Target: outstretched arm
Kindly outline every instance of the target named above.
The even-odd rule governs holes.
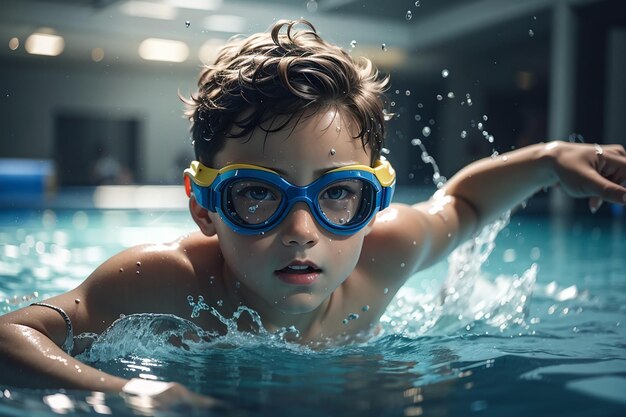
[[[595,212],[602,200],[620,204],[626,204],[626,188],[621,184],[626,182],[626,153],[622,145],[603,145],[576,144],[555,141],[550,143],[533,145],[493,158],[487,158],[471,164],[457,173],[444,187],[445,194],[464,199],[475,209],[478,229],[487,224],[507,210],[512,209],[542,188],[558,184],[572,197],[590,197],[590,208]]]
[[[412,274],[439,261],[457,246],[507,211],[515,207],[543,188],[559,184],[571,197],[589,197],[592,211],[597,209],[602,200],[626,205],[626,189],[622,184],[626,183],[626,153],[622,145],[607,145],[603,146],[562,142],[551,142],[546,144],[536,144],[503,154],[495,158],[486,158],[473,163],[462,169],[428,200],[411,206],[396,204],[379,214],[375,227],[365,247],[364,261],[378,255],[387,260],[383,267],[375,264],[369,268],[382,268],[375,274],[389,277],[399,286]]]

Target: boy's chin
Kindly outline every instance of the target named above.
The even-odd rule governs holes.
[[[313,311],[320,306],[323,300],[317,295],[313,295],[304,293],[290,295],[276,305],[277,309],[284,314],[305,314]]]

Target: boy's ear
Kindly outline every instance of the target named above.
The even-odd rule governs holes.
[[[215,224],[214,224],[212,219],[210,218],[208,210],[203,207],[197,202],[195,198],[192,194],[189,200],[189,209],[193,218],[195,222],[199,227],[203,234],[207,236],[212,236],[216,234]]]

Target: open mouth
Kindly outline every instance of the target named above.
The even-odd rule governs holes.
[[[310,265],[288,265],[288,266],[277,271],[278,273],[293,274],[306,274],[313,273],[317,272],[318,274],[322,270],[314,267]]]
[[[310,262],[293,262],[285,267],[275,271],[276,276],[282,281],[289,284],[298,285],[309,285],[316,281],[322,270]]]

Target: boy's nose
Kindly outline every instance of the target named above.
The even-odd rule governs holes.
[[[284,245],[289,246],[293,245],[313,247],[319,240],[319,236],[315,220],[307,205],[302,202],[297,202],[283,221],[281,227],[282,241]]]

